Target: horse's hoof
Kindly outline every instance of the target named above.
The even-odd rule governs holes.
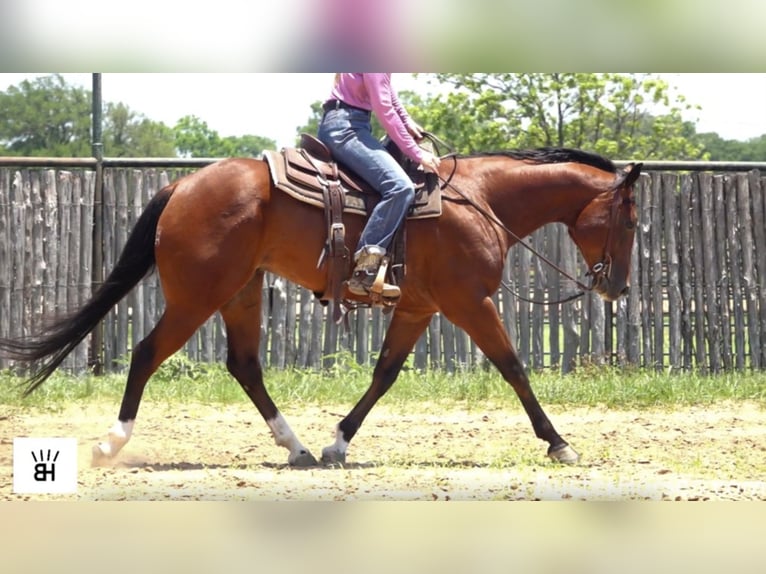
[[[341,465],[345,464],[346,460],[346,456],[345,452],[340,452],[339,450],[332,448],[324,448],[322,454],[321,461],[323,465],[328,466],[337,465]]]
[[[555,448],[551,447],[548,450],[548,455],[553,461],[564,464],[576,464],[579,460],[580,456],[572,447],[567,444]]]
[[[288,460],[289,465],[295,467],[310,467],[319,465],[316,459],[309,451],[302,451],[293,459]]]
[[[91,466],[96,467],[107,466],[110,462],[112,457],[108,455],[102,450],[101,445],[97,444],[92,447],[92,453]]]

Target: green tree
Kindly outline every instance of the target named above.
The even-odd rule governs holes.
[[[745,142],[740,161],[753,161],[762,162],[766,161],[766,133],[758,137],[749,139]]]
[[[744,141],[725,139],[721,138],[717,133],[710,133],[697,134],[698,140],[704,148],[706,153],[711,161],[753,161],[762,162],[766,161],[766,134]]]
[[[418,123],[463,153],[544,146],[565,146],[591,150],[618,159],[645,159],[683,160],[706,159],[704,145],[696,137],[695,124],[683,120],[681,113],[690,108],[682,95],[671,98],[669,85],[650,75],[622,74],[437,74],[433,76],[438,88],[436,96],[423,96],[406,90],[399,93],[402,103]],[[315,102],[308,123],[297,131],[315,133],[321,116],[321,103]],[[380,136],[383,132],[377,124],[373,126],[375,133]]]
[[[0,152],[5,155],[20,156],[70,156],[75,157],[91,155],[90,136],[90,123],[91,101],[90,92],[78,87],[68,86],[59,73],[31,80],[24,80],[17,86],[12,86],[5,92],[0,92]]]
[[[0,94],[0,155],[22,156],[89,157],[92,152],[91,124],[92,96],[89,90],[68,85],[59,73],[24,81]],[[222,138],[203,121],[193,116],[182,118],[173,130],[161,122],[153,121],[129,108],[126,104],[105,102],[104,106],[103,123],[104,155],[108,157],[175,157],[179,153],[186,156],[203,157],[258,156],[264,149],[275,148],[274,140],[254,135]]]
[[[265,149],[276,149],[276,143],[273,139],[252,135],[246,135],[242,136],[228,136],[222,139],[222,153],[217,155],[223,157],[259,157]]]
[[[104,146],[104,155],[112,157],[172,157],[176,155],[173,131],[163,123],[150,120],[141,115],[134,112],[123,103],[107,103],[105,107],[103,132]]]
[[[216,157],[216,153],[220,145],[220,138],[216,132],[208,127],[207,123],[195,116],[191,115],[187,115],[179,119],[173,129],[175,145],[179,155],[183,157]]]
[[[26,80],[0,94],[0,152],[6,155],[25,156],[80,157],[92,155],[91,123],[92,101],[91,91],[67,85],[61,75],[55,74],[32,80]],[[141,157],[175,156],[173,135],[170,129],[162,123],[152,121],[132,111],[123,103],[105,103],[104,108],[103,127],[104,155],[116,157],[136,156]]]
[[[436,74],[436,81],[450,88],[448,93],[425,100],[415,97],[408,105],[416,119],[463,152],[541,146],[565,146],[587,149],[620,159],[698,159],[703,157],[703,148],[694,139],[694,125],[682,119],[681,113],[690,107],[681,95],[671,99],[667,83],[650,75],[622,74],[558,73],[536,74]]]
[[[210,128],[206,122],[195,116],[183,116],[176,124],[173,130],[175,137],[175,145],[178,152],[182,157],[207,157],[211,158],[222,157],[246,156],[254,157],[259,156],[263,150],[276,148],[276,142],[271,139],[253,135],[221,137],[218,132]]]

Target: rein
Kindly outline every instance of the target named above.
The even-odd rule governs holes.
[[[450,153],[441,157],[441,159],[452,158],[454,164],[451,172],[446,179],[438,176],[442,183],[441,189],[448,188],[455,192],[487,219],[501,228],[507,233],[518,243],[566,278],[572,281],[581,291],[556,301],[541,301],[527,298],[512,289],[505,280],[501,280],[501,284],[505,289],[518,298],[526,302],[543,305],[554,305],[568,302],[578,298],[593,290],[600,277],[609,275],[611,271],[611,257],[608,251],[617,211],[617,195],[613,201],[611,208],[610,225],[605,246],[603,260],[595,264],[585,275],[591,277],[591,285],[586,285],[537,250],[512,231],[493,214],[482,207],[450,182],[457,170],[457,152],[451,151]]]

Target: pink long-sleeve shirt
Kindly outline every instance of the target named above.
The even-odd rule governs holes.
[[[391,73],[342,73],[336,75],[335,82],[330,96],[352,106],[373,111],[388,135],[407,156],[418,163],[423,162],[423,152],[406,127],[414,123],[410,116],[400,103],[397,95],[391,84]]]

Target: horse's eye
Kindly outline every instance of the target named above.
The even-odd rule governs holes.
[[[626,222],[626,225],[625,225],[628,230],[632,230],[635,229],[636,225],[636,222],[631,220],[630,220]]]

